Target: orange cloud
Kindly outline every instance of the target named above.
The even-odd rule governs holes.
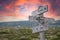
[[[23,4],[33,5],[33,6],[30,7],[25,6],[25,9],[29,10],[29,11],[32,11],[36,9],[36,4],[48,5],[48,11],[47,14],[45,14],[46,17],[52,17],[53,18],[55,15],[54,13],[53,10],[51,10],[51,4],[49,2],[44,2],[43,0],[19,0],[16,2],[16,7],[17,5],[23,5]],[[16,12],[18,12],[19,10],[18,8],[16,8]],[[21,16],[21,14],[15,14],[21,16],[22,18],[23,16]],[[25,14],[22,14],[22,15],[25,15]],[[34,5],[35,5],[35,6]],[[18,16],[17,17],[18,17]]]
[[[27,11],[31,11],[31,12],[34,11],[38,7],[39,4],[42,4],[43,6],[48,5],[48,12],[47,12],[44,14],[45,17],[51,17],[54,18],[55,17],[55,14],[54,14],[55,13],[54,10],[51,9],[51,4],[49,2],[46,1],[43,1],[43,0],[17,0],[16,2],[13,3],[13,2],[8,5],[7,5],[5,7],[6,10],[10,10],[11,12],[4,13],[4,12],[1,14],[2,16],[10,16],[16,18],[17,19],[23,18],[23,19],[28,19],[28,17],[29,15],[28,14],[30,14],[30,12],[27,12]],[[21,10],[23,9],[23,11],[22,11],[23,13],[21,13]],[[21,5],[23,8],[21,8]],[[24,11],[26,11],[26,13]],[[24,9],[26,9],[24,10]],[[26,10],[28,10],[26,11]]]

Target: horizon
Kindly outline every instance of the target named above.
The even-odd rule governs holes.
[[[17,21],[0,21],[0,23],[3,22],[19,22]],[[30,21],[28,20],[20,20],[21,22],[24,21]],[[60,20],[54,20],[56,21],[60,21]]]

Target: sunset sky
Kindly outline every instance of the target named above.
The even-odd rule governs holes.
[[[21,21],[28,20],[29,15],[31,15],[32,11],[36,10],[37,9],[39,5],[48,5],[48,12],[47,12],[43,15],[46,17],[53,18],[57,20],[60,20],[60,0],[0,0],[0,22],[9,21]]]

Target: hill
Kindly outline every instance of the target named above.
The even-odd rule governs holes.
[[[0,27],[7,27],[5,26],[12,27],[16,27],[21,26],[28,27],[37,26],[39,24],[35,22],[30,23],[32,22],[26,21],[14,21],[12,22],[0,22]],[[56,20],[58,21],[55,21],[55,23],[50,23],[49,26],[52,25],[57,25],[55,26],[60,25],[60,20]]]

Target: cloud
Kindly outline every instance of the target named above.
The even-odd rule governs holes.
[[[60,11],[59,13],[60,9],[60,0],[0,0],[0,17],[1,15],[2,17],[1,16],[0,18],[1,20],[5,20],[5,18],[6,15],[6,17],[11,16],[10,18],[12,18],[20,20],[21,18],[24,19],[28,19],[28,17],[32,12],[33,11],[37,9],[40,4],[44,5],[48,5],[48,12],[44,15],[47,17],[52,17],[53,18],[57,16],[60,16]],[[3,17],[4,17],[4,18],[2,18]]]
[[[15,2],[18,2],[15,0],[1,0],[0,3],[0,13],[2,11],[3,12],[7,12],[13,10],[14,6],[15,6]]]
[[[51,6],[51,10],[53,10],[53,13],[54,11],[56,16],[60,16],[60,11],[59,13],[60,9],[60,0],[46,0],[50,3]]]

